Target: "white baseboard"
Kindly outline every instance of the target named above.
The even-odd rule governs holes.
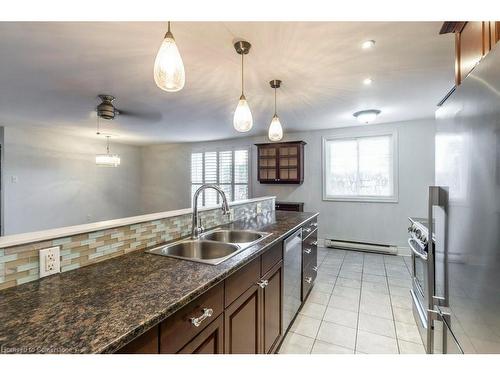
[[[401,246],[397,246],[397,255],[400,256],[411,256],[411,251],[409,247]],[[329,248],[325,246],[325,239],[323,238],[318,238],[318,247],[321,247],[329,249]]]
[[[398,255],[405,256],[411,256],[411,251],[409,247],[402,246],[398,246]]]

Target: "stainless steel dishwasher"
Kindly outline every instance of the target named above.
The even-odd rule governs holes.
[[[286,330],[297,313],[301,303],[301,273],[302,251],[302,229],[299,229],[290,236],[284,241],[284,290],[283,313],[284,329]]]

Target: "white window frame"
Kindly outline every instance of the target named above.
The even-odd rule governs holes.
[[[342,134],[334,136],[322,137],[322,189],[323,201],[364,202],[387,203],[398,203],[399,189],[398,176],[399,166],[398,133],[395,129],[391,131],[369,131],[361,133],[356,133]],[[332,196],[327,195],[326,190],[326,146],[328,141],[356,139],[374,137],[378,136],[392,136],[393,176],[393,195],[388,197],[374,196],[342,196],[338,195]]]
[[[246,185],[241,183],[235,183],[234,180],[234,151],[245,150],[248,152],[248,163],[247,174],[248,172],[247,182],[248,200],[252,195],[252,185],[251,181],[252,171],[252,158],[251,147],[247,146],[238,147],[232,146],[234,147],[225,147],[207,148],[195,149],[191,150],[189,156],[190,178],[190,188],[191,190],[193,185],[203,185],[204,183],[199,184],[197,183],[193,183],[191,179],[192,175],[191,166],[191,160],[192,154],[199,153],[203,154],[202,162],[203,168],[203,181],[205,178],[205,152],[217,152],[217,182],[212,184],[219,185],[219,152],[232,151],[232,180],[231,185],[232,189],[232,193],[233,199],[235,195],[234,192],[234,185]],[[199,203],[200,207],[213,207],[211,206],[205,206],[205,196],[206,195],[202,194],[202,198],[200,198]],[[221,203],[219,194],[217,196],[217,205]],[[193,203],[192,200],[191,192],[190,195],[191,207]],[[235,202],[235,200],[229,202]]]

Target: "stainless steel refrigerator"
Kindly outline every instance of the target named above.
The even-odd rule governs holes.
[[[428,264],[431,281],[429,285],[431,294],[429,313],[431,328],[428,332],[431,353],[500,353],[500,46],[498,45],[481,61],[463,82],[446,100],[436,112],[435,167],[435,186],[429,189],[429,225],[434,224],[435,241],[429,247]]]

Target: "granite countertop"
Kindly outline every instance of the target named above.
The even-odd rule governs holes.
[[[211,287],[254,259],[267,249],[317,214],[313,213],[276,211],[269,215],[261,215],[246,221],[240,221],[224,226],[236,229],[251,229],[273,233],[269,237],[216,266],[177,259],[137,251],[92,265],[0,291],[0,353],[109,353],[117,350],[169,316]]]

